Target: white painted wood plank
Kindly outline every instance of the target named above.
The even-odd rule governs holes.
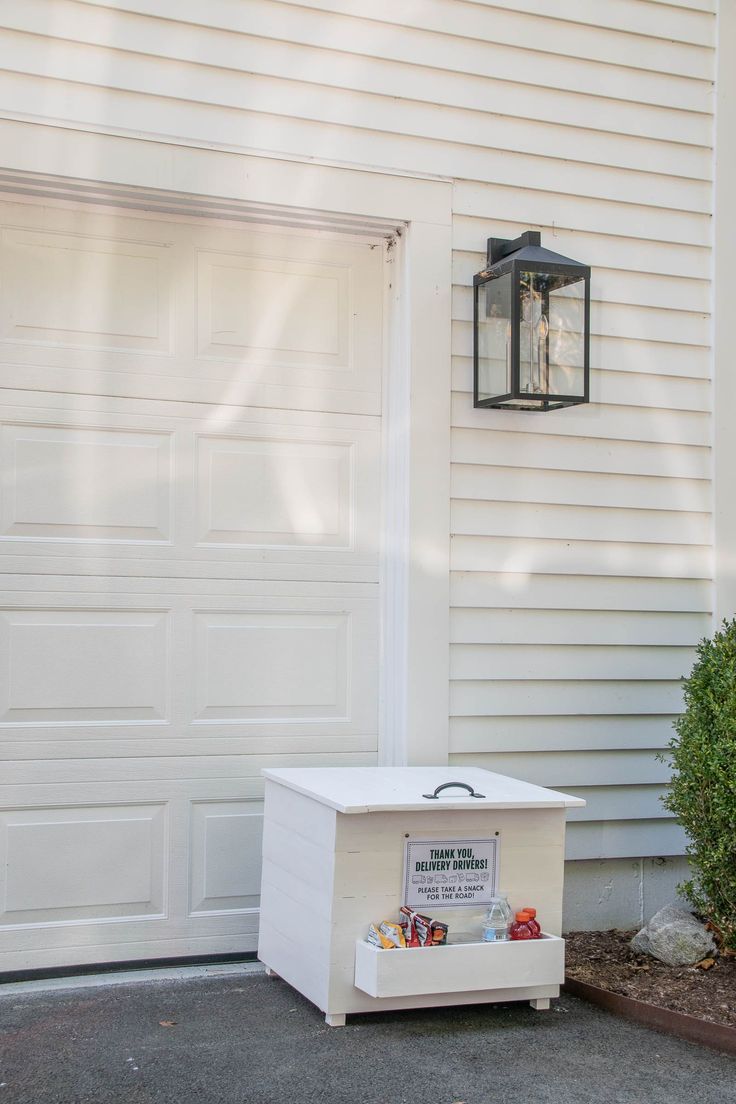
[[[581,823],[570,824],[567,834],[566,856],[567,860],[659,856],[684,855],[686,847],[686,837],[681,827],[673,820],[658,820],[647,819],[639,821],[624,821]]]
[[[568,816],[568,823],[575,823],[595,821],[620,821],[644,819],[665,820],[671,819],[671,814],[663,808],[662,799],[667,792],[667,787],[658,785],[619,786],[577,787],[573,789],[576,795],[586,800],[586,808],[571,810]]]
[[[594,293],[599,301],[611,304],[630,304],[642,308],[651,307],[708,314],[711,306],[710,285],[706,279],[634,270],[630,267],[620,268],[599,263],[596,253],[601,255],[601,262],[605,260],[605,245],[590,238],[583,242],[583,235],[577,235],[566,245],[562,244],[562,231],[557,231],[553,248],[565,255],[571,255],[573,249],[590,264],[594,271]],[[456,248],[453,255],[453,284],[461,286],[472,286],[473,275],[485,268],[486,256],[485,249],[463,250]],[[544,234],[545,245],[553,235],[550,231]],[[479,235],[476,245],[480,247],[483,243]]]
[[[591,296],[591,335],[649,341],[660,341],[675,344],[680,343],[695,346],[707,346],[710,340],[709,317],[707,312],[698,313],[692,310],[664,309],[605,301],[597,287],[597,282],[593,276]],[[456,322],[472,324],[473,316],[473,287],[454,285],[453,290],[453,318]]]
[[[648,543],[686,545],[708,545],[712,537],[710,514],[655,510],[560,505],[544,503],[541,493],[538,502],[455,500],[452,505],[452,532],[459,535],[518,537],[587,540],[613,540]]]
[[[454,770],[471,765],[505,772],[510,776],[545,785],[581,786],[655,784],[667,782],[670,772],[666,765],[657,761],[653,752],[638,750],[608,750],[604,751],[590,751],[584,756],[577,752],[499,753],[480,753],[469,756],[453,754],[449,758]]]
[[[546,677],[538,680],[527,678],[515,680],[456,680],[450,684],[450,711],[452,717],[492,715],[497,717],[547,715],[619,715],[674,714],[682,709],[682,691],[680,683],[675,681],[647,681],[581,680]]]
[[[343,814],[354,815],[428,810],[427,800],[423,795],[434,791],[435,787],[449,781],[465,781],[484,795],[482,799],[474,799],[462,789],[455,789],[438,798],[438,806],[428,806],[434,816],[441,815],[448,810],[467,810],[526,808],[567,808],[566,794],[546,790],[482,770],[471,769],[461,778],[459,772],[445,767],[417,767],[368,768],[356,770],[338,768],[292,769],[266,769],[263,774],[267,780],[297,792]]]
[[[634,33],[658,38],[665,37],[691,44],[711,47],[715,46],[715,22],[709,0],[703,0],[702,11],[687,10],[697,6],[688,0],[682,3],[680,11],[663,13],[652,9],[650,5],[636,0],[607,0],[607,4],[592,7],[584,0],[572,0],[562,11],[554,0],[469,0],[477,5],[506,9],[603,28],[609,28],[628,33]]]
[[[522,456],[526,468],[536,469],[548,467],[550,454],[554,454],[554,470],[568,473],[579,472],[594,475],[616,475],[693,480],[709,482],[709,450],[705,447],[694,447],[643,441],[618,441],[581,437],[559,436],[559,423],[540,423],[539,419],[519,423],[513,413],[506,412],[509,419],[491,434],[480,428],[453,427],[452,442],[452,459],[455,465],[475,465],[508,469],[517,467]],[[551,428],[540,432],[545,425]]]
[[[509,941],[495,945],[479,943],[437,948],[431,961],[421,955],[423,948],[406,949],[402,954],[392,955],[361,940],[355,942],[355,985],[373,997],[390,997],[417,994],[447,993],[485,989],[490,985],[496,988],[514,988],[533,985],[561,984],[564,979],[564,940],[548,936],[524,947],[520,942]]]
[[[559,643],[553,645],[457,644],[451,645],[451,677],[456,680],[577,680],[581,682],[588,680],[678,680],[691,669],[695,654],[692,648],[677,646],[642,646],[576,645]],[[591,712],[603,712],[598,707]]]
[[[711,412],[713,399],[711,383],[705,381],[679,378],[675,376],[658,377],[650,375],[641,375],[624,365],[624,371],[591,371],[591,391],[595,396],[593,401],[611,405],[635,405],[648,407]]]
[[[462,27],[462,38],[478,37],[522,49],[535,49],[542,36],[548,52],[589,57],[601,62],[627,65],[631,67],[676,72],[707,79],[713,76],[713,51],[690,42],[689,35],[683,43],[666,39],[654,52],[646,34],[622,34],[610,27],[566,22],[558,18],[532,18],[526,13],[495,8],[486,12],[479,4],[475,10],[467,12]],[[398,9],[387,0],[302,0],[302,6],[337,15],[345,15],[413,27],[420,31],[427,30],[460,37],[454,6],[443,0],[423,0],[420,16],[411,9]]]
[[[454,463],[482,464],[516,467],[522,458],[526,467],[543,469],[550,466],[550,458],[554,456],[554,470],[562,470],[709,480],[711,476],[710,450],[707,446],[692,447],[676,443],[639,440],[614,441],[610,439],[560,434],[563,418],[540,422],[539,416],[522,416],[503,411],[504,420],[493,423],[493,432],[487,432],[482,422],[475,427],[454,426],[452,436],[452,459]]]
[[[451,641],[455,643],[522,644],[559,644],[561,640],[570,645],[651,645],[692,647],[708,630],[709,617],[705,614],[606,610],[531,610],[512,607],[505,609],[490,610],[469,608],[454,608],[451,612]]]
[[[613,396],[614,404],[622,402],[635,406],[639,389],[627,380],[627,374],[633,374],[645,381],[642,391],[643,406],[650,405],[661,387],[667,387],[664,399],[654,405],[677,407],[678,379],[686,380],[685,388],[699,385],[693,381],[710,381],[710,350],[705,346],[695,346],[642,339],[592,334],[591,339],[591,356],[592,378],[598,388],[604,373],[614,373],[622,380],[617,395]],[[457,324],[453,363],[460,386],[457,390],[466,390],[472,377],[472,350],[462,329],[462,324]],[[603,401],[608,395],[596,395],[595,401]],[[669,397],[669,383],[672,387],[673,401]]]
[[[615,507],[654,511],[659,510],[705,514],[712,508],[710,481],[621,475],[610,473],[589,473],[473,464],[453,464],[451,474],[452,495],[454,499],[500,502],[538,502],[596,508]]]
[[[659,749],[667,746],[673,733],[671,716],[594,715],[590,716],[566,716],[471,717],[453,718],[450,728],[450,749],[452,754],[473,756],[479,753],[496,752],[510,752],[514,753],[567,751],[581,753],[622,749]]]
[[[674,7],[712,14],[715,14],[717,10],[716,0],[651,0],[651,2],[668,7]]]
[[[529,187],[530,176],[509,187],[507,176],[475,175],[458,167],[453,203],[454,214],[481,220],[522,222],[529,226],[556,227],[583,232],[665,242],[678,245],[708,247],[711,243],[712,228],[706,216],[686,211],[654,211],[643,203],[643,195],[659,188],[657,178],[636,181],[636,191],[628,196],[627,202],[615,202],[622,195],[617,189],[622,183],[610,169],[596,169],[597,185],[594,191],[583,190],[582,182],[569,179],[555,167],[554,174],[548,179],[557,186],[554,190]],[[460,236],[456,241],[458,248],[477,248],[477,243]],[[600,178],[607,175],[611,190],[607,189]],[[494,231],[490,230],[487,235],[480,235],[481,242]],[[578,165],[570,167],[577,174]],[[494,180],[490,187],[486,180]]]
[[[709,581],[686,579],[615,577],[597,577],[539,574],[531,575],[512,571],[495,573],[481,570],[476,572],[454,573],[451,578],[451,602],[454,607],[538,609],[613,609],[617,610],[710,613],[712,604],[712,593]]]
[[[512,841],[514,846],[527,849],[543,838],[545,845],[553,850],[561,848],[566,814],[564,807],[535,809],[533,818],[522,809],[484,808],[479,801],[474,801],[475,812],[466,808],[452,811],[452,816],[440,822],[449,839],[467,838],[473,834],[488,835],[498,831],[504,838],[504,847]],[[386,812],[377,817],[372,813],[339,817],[337,824],[336,852],[346,855],[360,854],[367,842],[372,852],[396,853],[396,840],[405,838],[407,819],[405,812]],[[411,831],[419,838],[437,832],[437,813],[427,809],[418,809],[411,815]],[[467,759],[464,764],[467,770],[472,769],[472,764]]]
[[[291,8],[288,22],[274,5],[249,1],[248,7],[235,8],[224,0],[212,0],[204,14],[197,0],[125,0],[125,10],[206,27],[213,27],[301,45],[324,46],[326,33],[332,49],[404,63],[409,56],[413,63],[443,70],[448,68],[448,54],[444,37],[425,30],[404,29],[396,24],[386,26],[370,21],[356,22]],[[711,112],[709,80],[695,81],[676,70],[671,74],[640,69],[635,73],[636,93],[632,94],[632,73],[626,60],[623,69],[616,65],[604,66],[582,54],[565,57],[563,64],[559,56],[534,48],[528,52],[528,67],[520,67],[517,53],[489,35],[489,41],[475,42],[471,39],[456,39],[451,57],[453,71],[483,75],[490,73],[517,82],[526,78],[526,83],[592,93],[596,95]],[[120,9],[119,0],[95,0],[94,7]]]
[[[566,161],[574,158],[582,162],[626,169],[642,169],[656,147],[656,171],[663,176],[659,205],[708,211],[708,193],[690,181],[709,178],[710,156],[707,148],[628,136],[507,116],[498,110],[486,114],[483,127],[479,129],[477,110],[438,111],[435,105],[345,89],[336,97],[333,90],[316,84],[255,75],[182,62],[164,64],[156,57],[59,40],[51,53],[40,36],[7,31],[7,46],[14,56],[13,71],[65,82],[71,81],[106,89],[208,105],[215,109],[236,110],[375,131],[506,151]],[[639,188],[630,197],[623,182],[621,200],[644,194]]]
[[[705,146],[711,142],[711,122],[708,114],[626,101],[559,90],[547,85],[543,96],[532,86],[459,72],[385,60],[381,58],[315,48],[303,43],[279,41],[137,15],[128,11],[81,8],[67,0],[55,0],[55,21],[50,25],[43,0],[27,0],[21,8],[10,0],[0,2],[0,20],[7,28],[91,44],[114,44],[115,48],[230,70],[310,82],[331,87],[400,98],[553,123]]]
[[[103,127],[110,132],[139,134],[158,140],[170,134],[187,136],[178,140],[245,154],[259,149],[276,155],[360,165],[382,166],[399,171],[480,180],[495,179],[507,186],[510,197],[522,190],[539,170],[539,159],[533,154],[453,144],[449,141],[401,135],[329,122],[274,115],[126,91],[108,90],[102,107],[97,87],[30,75],[0,73],[0,91],[8,116],[24,117],[30,113],[44,117],[50,100],[54,103],[53,120],[80,129]],[[550,221],[597,230],[610,229],[635,235],[707,246],[710,240],[710,224],[706,213],[681,212],[670,208],[640,206],[636,218],[633,195],[625,205],[618,201],[632,171],[586,163],[547,159],[543,182],[554,180],[556,193],[564,189],[590,198],[580,200],[576,216],[565,214],[568,198],[548,195],[544,203],[535,201],[544,191],[528,192],[526,217],[533,222]],[[682,172],[704,173],[706,169],[674,163],[672,178],[660,174],[647,180],[642,169],[636,174],[637,196],[649,198]],[[506,208],[496,207],[497,216]]]
[[[451,571],[498,571],[579,575],[644,576],[678,579],[710,579],[712,575],[712,555],[709,546],[684,546],[613,542],[554,540],[538,537],[533,540],[526,538],[454,536],[451,543]]]
[[[669,444],[684,444],[706,447],[710,446],[710,420],[707,414],[699,412],[658,410],[642,407],[615,407],[599,403],[568,408],[554,414],[554,434],[594,437],[609,440],[630,440]],[[473,408],[472,397],[464,393],[455,393],[453,397],[452,426],[460,428],[530,432],[530,418],[537,424],[539,413]]]
[[[600,230],[588,231],[575,221],[569,226],[560,223],[553,213],[550,222],[530,222],[527,212],[520,210],[516,219],[503,215],[507,193],[495,184],[485,184],[485,200],[478,196],[478,214],[465,215],[456,208],[453,223],[453,246],[462,254],[478,253],[481,264],[472,266],[474,271],[480,271],[483,265],[487,237],[494,236],[513,238],[530,227],[541,230],[544,245],[567,256],[583,257],[596,271],[600,268],[615,269],[626,279],[629,273],[709,281],[710,267],[710,248],[706,245],[691,245],[670,242],[654,237],[646,238],[614,233],[604,226]]]

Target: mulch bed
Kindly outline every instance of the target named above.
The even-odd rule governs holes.
[[[649,956],[634,953],[628,945],[634,931],[611,930],[603,932],[577,932],[566,935],[566,973],[568,977],[606,990],[717,1024],[736,1028],[736,957],[719,956],[712,967],[705,969],[699,966],[670,967]]]

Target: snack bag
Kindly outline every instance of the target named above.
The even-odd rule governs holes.
[[[378,929],[380,935],[388,940],[392,946],[402,948],[406,947],[407,943],[401,925],[390,921],[384,921],[379,924]]]
[[[367,940],[368,943],[383,949],[391,949],[397,945],[382,934],[377,926],[371,923],[368,931]]]
[[[431,926],[432,921],[427,917],[413,911],[408,906],[404,905],[400,908],[401,920],[401,926],[405,933],[406,940],[409,947],[424,947],[432,945]]]
[[[431,935],[431,946],[443,946],[447,944],[448,926],[440,921],[432,920],[430,925]]]

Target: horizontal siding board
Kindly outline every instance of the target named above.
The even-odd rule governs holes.
[[[571,860],[683,855],[687,842],[684,830],[673,820],[647,819],[639,821],[604,821],[584,823],[577,822],[569,825],[566,838],[566,859]]]
[[[653,576],[675,579],[710,579],[712,575],[712,552],[709,546],[683,546],[614,542],[555,540],[538,537],[532,541],[527,538],[453,536],[451,543],[451,571],[500,571],[580,575]]]
[[[662,375],[670,379],[677,377],[692,379],[709,380],[711,373],[711,353],[709,348],[627,338],[597,336],[591,338],[591,365],[600,371],[630,372],[638,374]]]
[[[451,471],[451,490],[454,499],[501,502],[563,504],[578,507],[615,507],[653,511],[692,512],[707,514],[711,508],[711,486],[708,480],[689,480],[674,478],[574,472],[550,469],[454,464]]]
[[[636,406],[685,410],[710,413],[712,406],[712,390],[710,381],[689,379],[672,376],[647,375],[627,370],[622,372],[607,370],[601,372],[593,369],[591,373],[591,389],[600,403],[625,405],[630,401]]]
[[[471,756],[451,754],[450,761],[451,766],[477,766],[539,785],[563,790],[567,786],[661,784],[667,782],[670,774],[668,766],[657,759],[655,752],[643,750],[608,750],[604,751],[590,751],[584,756],[576,752],[502,753],[475,754]]]
[[[710,285],[707,280],[634,271],[630,268],[605,267],[597,264],[590,243],[571,242],[569,248],[554,241],[554,249],[565,254],[566,248],[583,250],[586,262],[594,269],[594,288],[597,299],[604,303],[631,304],[641,308],[653,307],[676,311],[680,310],[707,314],[710,309]],[[471,287],[474,275],[485,268],[486,257],[485,244],[479,236],[476,246],[480,247],[473,251],[456,250],[453,257],[453,284]]]
[[[633,681],[561,679],[547,676],[547,679],[485,680],[456,680],[451,684],[450,713],[452,717],[485,715],[504,716],[627,714],[671,714],[679,712],[683,706],[681,684],[671,681]]]
[[[0,26],[87,44],[106,44],[122,50],[212,67],[324,85],[331,88],[411,100],[510,117],[708,147],[712,139],[712,121],[709,114],[656,106],[544,87],[544,96],[532,85],[414,64],[412,55],[402,63],[329,49],[171,22],[127,12],[81,7],[72,0],[55,0],[55,21],[48,23],[46,0],[26,0],[22,6],[11,0],[0,0]]]
[[[501,8],[578,23],[588,24],[658,38],[665,38],[708,47],[715,46],[715,22],[710,8],[704,6],[703,11],[686,10],[690,5],[689,0],[680,11],[672,10],[664,13],[636,0],[607,0],[604,5],[591,6],[588,0],[567,0],[562,10],[557,0],[474,0],[468,2],[495,9]]]
[[[633,373],[638,375],[663,376],[667,379],[680,378],[708,381],[712,370],[710,349],[706,347],[624,337],[603,336],[591,333],[590,360],[592,371],[602,372]],[[461,390],[465,389],[469,373],[472,369],[472,325],[466,321],[454,321],[452,336],[452,351],[455,358],[464,362],[465,373],[460,375]],[[626,398],[630,401],[637,395],[629,382],[626,387]],[[643,393],[643,398],[647,399],[652,387],[662,386],[653,381]],[[668,393],[663,393],[662,406],[666,408],[669,404]],[[678,384],[676,382],[673,389],[676,397]]]
[[[531,17],[528,13],[496,7],[486,12],[481,5],[463,5],[462,21],[458,21],[457,4],[444,0],[423,0],[420,7],[397,5],[390,0],[299,0],[300,5],[335,15],[344,15],[436,32],[451,40],[461,50],[465,39],[490,40],[513,48],[534,49],[543,41],[546,52],[594,59],[599,62],[680,74],[699,79],[711,79],[713,75],[713,50],[689,41],[677,42],[668,37],[654,44],[648,41],[649,34],[621,33],[612,28],[572,23],[560,18]],[[283,7],[290,12],[294,5],[283,0]]]
[[[456,680],[575,680],[582,682],[589,680],[620,680],[648,682],[654,680],[678,680],[691,670],[695,656],[694,648],[682,646],[628,646],[556,644],[552,645],[453,644],[450,651],[451,677]],[[632,709],[626,708],[621,712],[630,713]],[[602,712],[596,707],[591,713]],[[571,695],[571,706],[575,698]]]
[[[609,577],[595,577],[505,572],[474,571],[470,572],[452,572],[451,577],[451,604],[455,607],[488,608],[509,607],[539,609],[611,609],[615,610],[710,613],[712,605],[712,587],[709,580],[687,579]]]
[[[462,535],[526,537],[533,538],[542,533],[548,538],[604,541],[615,540],[646,543],[686,545],[705,545],[711,541],[711,521],[709,515],[660,510],[646,510],[549,504],[542,502],[510,502],[457,500],[452,503],[451,518],[453,534]]]
[[[497,78],[528,83],[544,88],[548,87],[710,114],[712,110],[712,71],[704,79],[685,76],[678,69],[670,73],[641,69],[633,73],[629,66],[601,65],[594,59],[583,56],[561,56],[538,49],[538,37],[530,50],[513,49],[500,42],[455,38],[450,52],[445,35],[365,20],[342,19],[292,6],[287,19],[283,10],[267,0],[249,0],[248,5],[234,5],[226,0],[210,0],[205,10],[199,0],[97,0],[91,6],[161,17],[175,23],[189,23],[198,28],[213,28],[301,45],[324,47],[327,42],[332,50],[404,63],[408,57],[416,65],[482,76],[492,72]]]
[[[679,8],[690,9],[696,11],[706,12],[714,15],[717,10],[717,4],[718,0],[651,0],[649,2],[669,8],[674,7]]]
[[[667,375],[645,374],[641,371],[636,371],[634,365],[629,371],[624,364],[622,372],[609,369],[598,370],[593,360],[590,375],[590,387],[591,401],[611,406],[634,406],[642,408],[677,410],[706,413],[710,413],[712,405],[712,390],[710,381]],[[452,390],[459,393],[465,392],[469,394],[473,392],[473,363],[471,357],[452,357]],[[611,349],[611,360],[616,355]],[[646,368],[646,364],[640,364],[639,368]]]
[[[711,438],[710,416],[701,412],[673,411],[639,407],[622,407],[600,404],[585,404],[550,415],[489,409],[473,409],[471,395],[454,392],[452,404],[452,424],[456,427],[529,432],[529,419],[554,418],[554,434],[605,438],[607,440],[628,440],[691,445],[708,448]]]
[[[648,441],[620,441],[576,435],[561,436],[559,430],[569,411],[562,415],[519,414],[508,411],[502,412],[488,427],[480,424],[475,428],[454,427],[452,433],[452,461],[456,463],[514,466],[522,463],[526,467],[548,467],[553,456],[555,470],[582,471],[692,479],[709,479],[711,474],[710,448],[704,447],[690,447],[669,443],[665,445]],[[538,431],[539,417],[554,417],[554,422],[546,422],[553,428],[543,433]],[[482,415],[491,416],[496,412],[482,410]]]
[[[597,175],[609,177],[609,188],[604,189],[599,178],[595,198],[581,186],[586,174],[581,174],[577,165],[570,165],[569,181],[555,169],[540,176],[538,161],[535,174],[519,180],[518,186],[509,186],[503,176],[471,177],[459,172],[454,194],[454,211],[457,216],[471,217],[478,220],[502,219],[511,222],[525,222],[531,226],[559,227],[589,233],[665,242],[687,246],[710,247],[712,228],[708,216],[687,210],[673,210],[662,207],[649,208],[641,200],[646,192],[651,200],[657,193],[658,182],[643,171],[638,178],[629,177],[629,183],[635,183],[637,201],[621,202],[614,170],[601,168]],[[461,237],[454,240],[458,248],[466,248],[465,240]],[[537,186],[547,182],[556,188],[531,187],[531,181]],[[494,184],[483,183],[483,179],[494,180]],[[469,247],[477,247],[478,238]],[[620,171],[619,178],[627,175]],[[570,192],[563,191],[567,184]]]
[[[667,177],[708,179],[711,167],[710,149],[569,126],[510,117],[497,111],[490,113],[342,89],[339,96],[327,86],[235,71],[59,40],[51,53],[42,37],[6,30],[6,47],[13,59],[13,71],[66,82],[75,81],[102,88],[206,104],[216,109],[238,110],[398,135],[563,160],[573,160],[615,168],[641,170],[656,149],[656,170],[662,177],[657,205],[708,211],[709,192],[682,180],[667,181]],[[629,199],[624,185],[623,199]]]
[[[591,282],[591,315],[590,326],[591,334],[608,337],[619,337],[649,341],[662,341],[666,343],[708,346],[710,339],[710,315],[689,311],[635,306],[600,300],[594,272]],[[473,314],[473,291],[471,286],[457,286],[453,288],[452,305],[454,321],[472,326]]]
[[[627,786],[573,787],[568,791],[586,801],[586,807],[569,810],[567,816],[568,822],[575,823],[597,821],[636,820],[648,818],[670,820],[672,815],[664,809],[661,798],[667,793],[667,787],[658,785],[634,785]]]
[[[494,178],[507,185],[510,193],[526,189],[531,178],[543,188],[548,181],[583,196],[578,222],[583,228],[605,230],[608,216],[612,228],[627,226],[631,234],[682,242],[707,245],[711,228],[706,214],[670,210],[657,206],[636,208],[615,201],[624,187],[628,170],[546,159],[544,173],[539,174],[540,159],[533,155],[384,132],[325,122],[225,107],[107,88],[103,97],[95,86],[25,74],[0,72],[0,92],[6,117],[48,116],[49,104],[53,104],[53,119],[82,126],[170,139],[186,144],[193,141],[210,147],[241,151],[254,150],[309,159],[316,158],[424,174],[482,180]],[[540,190],[528,192],[528,218],[533,222],[555,220],[557,207],[564,223],[568,196],[555,196],[552,203],[538,199],[546,194]],[[638,173],[637,195],[650,198],[667,178]],[[609,196],[606,201],[590,198],[602,194]],[[572,171],[570,180],[561,179]]]
[[[542,220],[534,221],[521,212],[516,218],[504,215],[504,202],[508,197],[505,189],[499,190],[496,184],[485,184],[486,196],[482,204],[478,202],[478,214],[466,215],[455,209],[453,219],[453,245],[456,253],[477,253],[482,260],[488,236],[513,238],[530,227],[540,230],[548,247],[564,255],[582,258],[594,268],[605,267],[638,273],[709,280],[711,264],[709,243],[694,245],[678,242],[671,242],[654,237],[642,238],[630,233],[613,233],[606,227],[591,231],[574,224],[570,227],[563,225],[553,213],[549,221]]]
[[[566,751],[582,754],[591,751],[611,751],[617,749],[661,749],[667,747],[673,733],[671,715],[584,715],[477,717],[455,717],[450,721],[450,751],[456,756],[473,755],[491,752],[534,753],[541,752]]]
[[[703,614],[686,613],[603,610],[532,610],[511,607],[507,609],[454,608],[451,612],[451,644],[556,644],[561,642],[576,645],[694,646],[709,630],[709,618]]]

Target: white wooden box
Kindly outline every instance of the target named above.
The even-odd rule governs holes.
[[[564,979],[564,939],[544,933],[542,938],[532,941],[514,941],[449,945],[444,947],[383,950],[361,940],[356,940],[355,959],[355,986],[373,997],[390,997],[522,988],[538,986],[559,986]]]
[[[325,1012],[328,1024],[343,1024],[347,1013],[453,1004],[525,1000],[542,1009],[558,993],[564,970],[564,944],[560,937],[564,859],[565,808],[585,804],[580,799],[479,769],[366,767],[265,770],[266,784],[259,956],[270,972],[279,975]],[[500,847],[500,890],[507,893],[512,907],[535,905],[547,936],[539,941],[495,944],[465,943],[444,947],[382,951],[364,942],[369,924],[399,917],[405,841],[419,836],[458,841],[474,838],[498,838]],[[446,781],[465,782],[485,796],[478,799],[459,789],[446,790],[434,801],[424,796]]]

